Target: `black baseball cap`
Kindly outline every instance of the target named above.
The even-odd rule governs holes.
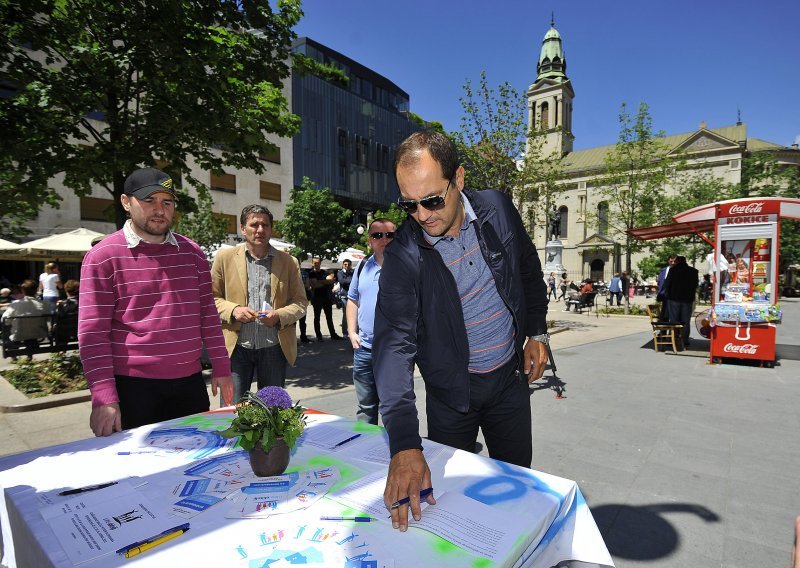
[[[155,168],[142,168],[131,173],[125,181],[124,188],[124,194],[135,197],[139,199],[145,199],[154,193],[163,192],[170,193],[174,198],[173,180],[169,175]]]

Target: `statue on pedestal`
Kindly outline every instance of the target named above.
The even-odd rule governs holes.
[[[550,214],[550,240],[553,241],[557,240],[560,234],[560,230],[561,216],[560,212],[554,207]]]

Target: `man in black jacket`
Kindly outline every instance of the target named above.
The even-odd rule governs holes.
[[[688,265],[684,256],[677,256],[666,277],[664,284],[664,291],[669,301],[667,307],[670,322],[683,324],[682,337],[684,345],[689,345],[690,325],[699,279],[699,274],[698,270]]]
[[[506,195],[490,190],[479,192],[464,189],[464,169],[458,163],[455,147],[446,136],[428,131],[414,133],[397,148],[394,169],[401,195],[397,204],[410,215],[386,249],[376,313],[373,364],[383,421],[389,436],[391,459],[384,496],[394,527],[407,530],[409,504],[415,520],[420,518],[420,491],[431,486],[431,474],[423,455],[413,385],[413,366],[417,363],[425,381],[428,439],[473,452],[480,427],[491,457],[530,468],[532,456],[531,419],[528,383],[541,377],[547,360],[546,291],[540,261],[516,209]],[[407,496],[411,503],[391,509],[391,505]]]

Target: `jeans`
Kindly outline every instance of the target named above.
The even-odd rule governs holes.
[[[490,457],[525,467],[530,467],[532,458],[532,430],[530,393],[527,381],[518,370],[516,356],[510,361],[495,371],[484,374],[470,374],[470,407],[466,414],[452,408],[429,392],[426,397],[426,407],[429,439],[467,451],[474,452],[478,429],[482,430]]]
[[[361,421],[367,422],[378,425],[378,409],[379,401],[372,365],[372,354],[371,349],[363,347],[354,350],[353,365],[353,381],[358,402],[357,419]]]
[[[284,387],[287,368],[287,362],[280,345],[258,349],[248,349],[237,345],[231,356],[231,366],[234,390],[232,403],[236,404],[241,398],[245,392],[249,391],[253,380],[253,372],[256,371],[258,389],[268,386],[277,386]],[[221,400],[221,405],[225,402]]]
[[[328,300],[318,299],[313,301],[314,317],[314,328],[317,339],[322,339],[322,335],[320,323],[320,315],[324,312],[327,323],[330,336],[334,338],[338,336],[335,330],[335,327],[332,320],[332,304]]]
[[[617,291],[619,292],[610,292],[610,305],[613,305],[613,301],[616,296],[617,307],[618,306],[620,306],[622,302],[621,303],[622,297],[622,291]]]

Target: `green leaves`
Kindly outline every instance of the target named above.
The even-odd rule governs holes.
[[[0,127],[4,133],[0,145],[0,200],[10,204],[19,192],[26,204],[12,213],[4,210],[0,230],[8,233],[44,205],[58,202],[47,182],[60,173],[67,188],[84,194],[94,188],[103,188],[118,202],[126,175],[136,168],[167,161],[189,183],[196,181],[188,175],[190,157],[201,169],[221,171],[225,166],[263,172],[264,166],[258,157],[270,148],[266,135],[293,136],[299,129],[299,118],[290,113],[281,89],[289,74],[290,47],[295,35],[293,29],[302,15],[299,1],[280,1],[274,11],[267,0],[232,2],[228,0],[156,0],[148,2],[9,0],[1,1],[0,82],[17,87],[16,95],[0,99]],[[118,227],[125,219],[120,206],[116,209]],[[83,149],[87,143],[97,150],[86,154]],[[226,147],[222,153],[212,149],[214,145]]]
[[[299,258],[305,259],[307,255],[317,255],[323,258],[335,258],[355,241],[352,223],[352,212],[336,203],[329,188],[318,188],[309,178],[304,178],[302,186],[292,189],[291,199],[286,208],[284,219],[275,223],[276,228],[283,238],[295,244],[297,248],[292,253]]]

